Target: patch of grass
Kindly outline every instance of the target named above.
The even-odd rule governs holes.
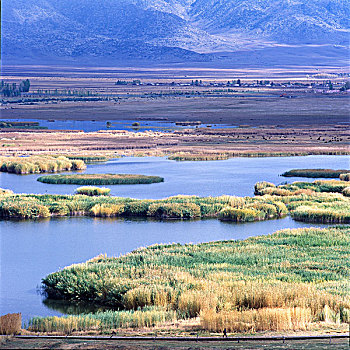
[[[143,184],[147,184],[163,182],[164,178],[156,176],[137,175],[131,174],[76,174],[72,175],[61,175],[43,176],[38,178],[37,181],[50,184],[67,184],[90,185],[110,185]]]
[[[92,303],[109,305],[127,310],[136,310],[142,313],[152,308],[166,312],[176,312],[177,319],[200,317],[202,328],[208,330],[219,331],[226,327],[229,331],[236,332],[275,330],[307,330],[313,322],[341,323],[350,322],[350,305],[348,285],[348,278],[350,270],[350,227],[341,226],[324,229],[309,228],[279,231],[271,235],[250,238],[243,241],[221,241],[193,245],[189,244],[156,245],[136,250],[129,254],[116,258],[110,258],[99,256],[85,263],[72,265],[49,275],[43,279],[44,287],[49,297],[70,300],[82,300]]]
[[[96,196],[107,196],[109,195],[111,190],[109,188],[101,187],[103,188],[92,186],[83,186],[85,187],[80,187],[76,189],[76,193],[81,195]]]
[[[297,177],[318,178],[339,178],[340,175],[348,172],[350,170],[344,170],[322,169],[293,169],[282,174],[282,176],[289,177]]]
[[[5,172],[17,174],[29,174],[33,173],[56,172],[62,171],[81,170],[86,169],[85,163],[81,160],[71,160],[65,157],[61,156],[56,157],[50,156],[31,156],[27,157],[0,157],[0,171]]]

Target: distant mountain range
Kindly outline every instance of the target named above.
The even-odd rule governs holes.
[[[322,62],[347,62],[350,28],[350,0],[54,0],[2,0],[2,57],[6,63],[17,62],[96,62],[155,62],[239,62],[251,64],[271,60],[271,64],[277,63],[279,53],[281,62],[290,59],[297,64],[302,64],[303,57],[311,62],[316,59]]]

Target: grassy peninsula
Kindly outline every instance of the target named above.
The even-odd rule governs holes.
[[[164,178],[157,176],[151,176],[132,174],[75,174],[73,175],[59,175],[43,176],[38,178],[37,181],[50,184],[66,184],[89,185],[120,185],[143,184],[148,184],[155,183],[164,182]]]
[[[48,195],[16,194],[3,190],[0,194],[0,218],[12,218],[31,219],[54,216],[72,216],[81,215],[101,217],[111,217],[115,216],[128,217],[153,217],[161,219],[179,219],[216,218],[220,220],[238,222],[249,222],[281,218],[289,213],[295,219],[307,222],[330,223],[350,223],[350,203],[348,182],[332,180],[318,180],[312,183],[304,182],[296,182],[292,184],[277,186],[268,182],[260,182],[255,185],[255,197],[238,197],[225,195],[217,197],[175,196],[159,200],[140,200],[129,198],[109,196],[69,195]]]
[[[348,291],[348,278],[350,270],[350,227],[334,227],[325,229],[308,229],[282,230],[271,235],[255,237],[242,241],[222,241],[194,245],[190,244],[157,245],[140,249],[118,258],[99,256],[84,263],[70,266],[49,275],[43,279],[44,287],[49,297],[109,305],[123,310],[77,316],[34,318],[29,322],[29,329],[35,331],[66,331],[70,326],[78,330],[111,330],[116,328],[153,326],[175,321],[194,318],[198,329],[221,332],[224,327],[230,332],[243,332],[295,330],[309,330],[318,323],[340,324],[350,321],[350,303]]]
[[[64,171],[79,170],[83,170],[87,168],[83,160],[77,159],[69,159],[63,156],[30,156],[28,157],[0,157],[0,171],[5,172],[17,174],[29,174],[36,173],[55,172]]]

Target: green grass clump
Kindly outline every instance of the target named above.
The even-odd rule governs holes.
[[[92,186],[83,186],[85,187],[80,187],[76,189],[76,193],[78,194],[92,196],[107,196],[109,195],[111,190],[109,188],[101,187],[103,188]]]
[[[250,208],[239,209],[235,209],[231,207],[225,207],[219,214],[219,215],[220,220],[226,221],[243,222],[250,222],[264,220],[264,216],[263,215],[260,211]]]
[[[30,174],[34,173],[55,172],[64,171],[81,170],[86,169],[85,163],[81,160],[71,160],[65,157],[61,156],[56,157],[50,156],[32,156],[28,157],[0,157],[0,171],[5,172],[17,174]]]
[[[270,182],[264,181],[263,181],[255,184],[254,189],[254,194],[256,195],[260,195],[265,194],[261,191],[268,188],[276,188],[276,185]]]
[[[147,184],[163,182],[164,178],[156,176],[137,175],[131,174],[75,174],[71,175],[59,175],[43,176],[38,178],[37,181],[50,184],[66,184],[89,185],[116,185],[139,184]]]
[[[87,301],[91,303],[108,305],[130,311],[145,312],[151,308],[159,310],[176,312],[176,318],[200,317],[203,329],[216,330],[215,323],[218,319],[226,320],[233,331],[274,330],[306,329],[314,322],[349,322],[350,304],[348,289],[348,278],[350,270],[350,227],[339,226],[325,229],[310,228],[279,231],[271,235],[255,237],[240,241],[224,241],[196,244],[185,244],[157,245],[139,249],[118,258],[110,258],[99,256],[85,263],[72,265],[49,275],[43,279],[44,288],[50,298]],[[275,320],[280,319],[277,327]],[[114,328],[115,324],[108,326]]]
[[[168,218],[180,219],[184,218],[188,219],[198,217],[202,216],[201,215],[200,207],[194,203],[169,203],[159,202],[157,203],[152,203],[148,208],[147,216],[159,218],[163,218],[170,219]]]
[[[0,217],[5,218],[14,218],[29,219],[33,219],[41,217],[49,217],[51,214],[48,207],[35,200],[34,198],[26,197],[19,200],[11,200],[14,196],[5,196],[1,204],[0,209]]]
[[[339,178],[340,175],[348,172],[348,170],[344,170],[322,169],[293,169],[282,174],[282,176],[289,177],[297,177],[318,178]]]
[[[111,159],[110,158],[106,156],[102,156],[92,155],[91,156],[87,155],[65,155],[68,159],[75,160],[81,160],[85,162],[87,164],[101,162],[106,162]]]

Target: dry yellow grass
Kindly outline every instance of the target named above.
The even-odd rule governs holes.
[[[11,335],[20,333],[21,329],[22,317],[21,313],[14,313],[12,314],[7,314],[3,316],[0,317],[0,334],[5,335]]]

